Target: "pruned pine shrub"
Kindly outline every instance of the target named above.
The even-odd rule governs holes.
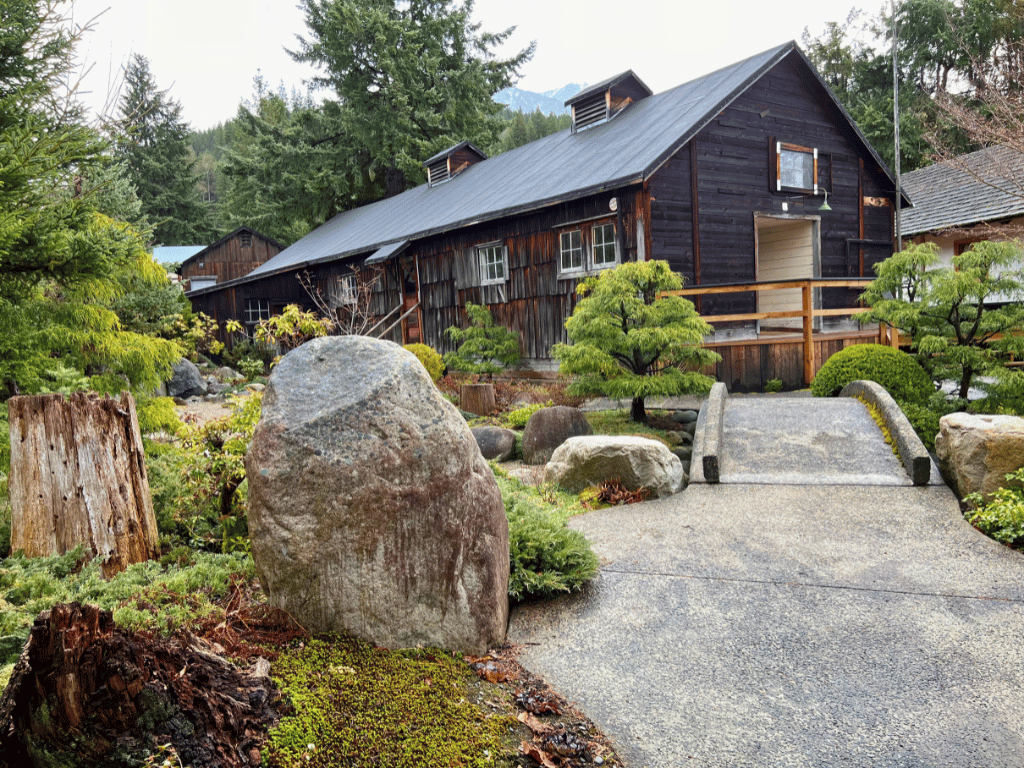
[[[1013,547],[1024,547],[1024,467],[1006,475],[1007,485],[996,491],[987,502],[983,501],[981,495],[976,493],[965,497],[965,501],[974,508],[964,513],[969,523],[993,539]]]
[[[428,345],[419,343],[405,345],[404,349],[414,354],[426,370],[428,374],[436,384],[440,380],[444,370],[444,363],[440,355],[433,348]]]
[[[912,356],[887,346],[876,344],[862,344],[847,347],[829,358],[816,375],[811,385],[812,394],[819,397],[837,396],[848,383],[859,380],[873,381],[885,388],[894,399],[901,402],[924,403],[936,390],[928,375]]]
[[[136,409],[141,433],[144,435],[162,432],[173,435],[177,433],[182,424],[174,405],[173,399],[168,397],[139,397],[136,402]]]
[[[497,475],[509,523],[510,563],[509,597],[514,601],[543,598],[578,590],[597,573],[598,561],[584,535],[565,526],[564,513],[541,500],[535,490],[512,478]]]

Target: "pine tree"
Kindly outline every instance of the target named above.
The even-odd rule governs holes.
[[[119,107],[119,128],[124,133],[119,143],[119,150],[128,165],[131,180],[136,185],[144,213],[153,225],[155,241],[160,244],[183,245],[208,243],[214,235],[211,208],[200,199],[195,168],[195,158],[191,148],[189,127],[181,118],[181,106],[164,91],[158,90],[146,58],[136,53],[125,71],[126,90]]]
[[[720,356],[701,347],[703,337],[713,329],[700,318],[691,302],[678,296],[658,297],[661,292],[682,289],[682,280],[665,261],[627,262],[580,283],[578,292],[583,295],[565,326],[572,345],[554,345],[551,354],[561,362],[560,372],[578,377],[568,390],[574,394],[596,394],[632,400],[631,419],[646,423],[645,397],[666,396],[708,390],[714,381],[698,371],[720,360]]]
[[[508,59],[494,57],[493,50],[511,37],[514,27],[498,33],[481,32],[469,19],[473,0],[460,4],[446,0],[302,0],[311,37],[302,39],[292,58],[323,68],[324,74],[314,79],[315,84],[333,90],[342,113],[342,126],[350,144],[365,151],[365,181],[383,179],[385,195],[392,196],[425,179],[421,162],[440,151],[467,139],[484,148],[494,141],[501,126],[496,117],[501,107],[492,101],[493,94],[511,84],[519,69],[533,55],[533,44]]]

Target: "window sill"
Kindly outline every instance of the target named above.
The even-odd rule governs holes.
[[[619,262],[597,268],[559,273],[557,277],[558,280],[564,280],[584,278],[598,275],[603,272],[619,266]]]

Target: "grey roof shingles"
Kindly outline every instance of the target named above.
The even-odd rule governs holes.
[[[573,134],[568,129],[472,165],[448,181],[432,187],[424,184],[393,197],[339,214],[243,278],[242,282],[319,262],[369,253],[391,243],[411,240],[588,195],[604,189],[615,189],[644,180],[764,73],[792,52],[804,57],[794,42],[789,42],[662,93],[642,99],[606,122]],[[861,135],[864,145],[884,169],[884,165]]]
[[[936,232],[1024,215],[1024,156],[1004,147],[991,147],[905,174],[901,181],[916,207],[903,212],[901,230],[906,237],[926,232]]]

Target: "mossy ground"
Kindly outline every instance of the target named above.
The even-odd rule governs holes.
[[[316,768],[335,768],[354,766],[388,766],[392,768],[418,768],[422,766],[458,766],[468,768],[514,765],[510,742],[517,738],[518,721],[508,714],[496,713],[484,704],[474,675],[461,658],[438,650],[387,651],[349,637],[312,639],[302,647],[283,654],[273,665],[272,675],[294,708],[271,732],[264,752],[268,767],[307,765]]]

